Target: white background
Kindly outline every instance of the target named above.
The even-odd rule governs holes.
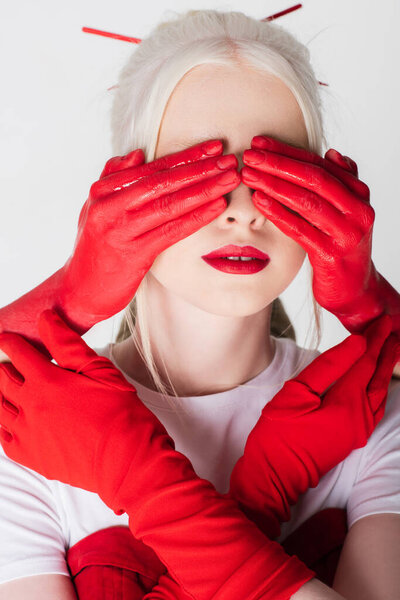
[[[99,176],[111,152],[109,117],[112,95],[107,89],[116,83],[118,73],[133,49],[133,44],[81,32],[82,25],[142,38],[171,10],[180,12],[192,8],[211,8],[219,10],[239,10],[260,19],[295,4],[292,0],[209,2],[175,0],[138,2],[123,0],[63,0],[16,0],[9,2],[2,0],[0,26],[0,175],[1,193],[0,246],[0,306],[6,305],[37,285],[65,263],[72,251],[80,209],[87,197],[90,186]],[[400,128],[399,110],[400,4],[397,0],[387,0],[383,3],[369,0],[304,0],[303,8],[276,20],[310,47],[314,69],[319,80],[329,83],[329,88],[322,87],[328,144],[358,162],[360,178],[370,187],[372,205],[376,211],[372,257],[377,268],[396,289],[400,288],[399,250],[400,200],[399,188]],[[309,321],[306,299],[307,281],[304,267],[282,297],[297,331],[298,342],[302,346]],[[92,346],[102,346],[114,338],[122,313],[93,327],[83,338]],[[349,334],[330,313],[323,311],[324,333],[320,349],[325,350]]]

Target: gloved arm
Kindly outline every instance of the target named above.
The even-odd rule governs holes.
[[[175,449],[173,441],[155,415],[140,401],[135,390],[109,360],[96,354],[78,335],[50,311],[44,311],[39,320],[39,336],[59,365],[54,364],[20,335],[13,333],[0,333],[0,346],[10,357],[12,364],[3,363],[0,367],[0,390],[4,398],[0,410],[1,442],[7,456],[50,479],[55,479],[99,494],[103,501],[118,514],[125,512],[129,515],[129,526],[134,536],[152,548],[182,589],[196,599],[231,600],[240,589],[241,600],[287,600],[306,582],[316,575],[295,556],[289,557],[278,543],[269,539],[250,521],[245,517],[234,500],[220,495],[211,483],[197,476],[189,460]]]
[[[117,313],[127,305],[134,295],[142,279],[158,254],[166,248],[199,229],[214,219],[226,208],[226,201],[220,196],[231,191],[241,182],[236,169],[238,162],[234,155],[221,156],[223,149],[220,140],[211,140],[176,153],[161,157],[149,163],[144,163],[144,152],[139,148],[124,157],[113,157],[107,162],[99,180],[91,186],[89,196],[79,214],[78,231],[73,251],[65,265],[39,285],[16,300],[0,309],[0,331],[13,331],[24,335],[39,349],[49,356],[41,341],[37,328],[38,315],[46,308],[55,308],[69,326],[82,335],[95,324]],[[226,169],[234,176],[230,182],[222,182]],[[219,166],[218,161],[221,157],[226,163]]]
[[[353,449],[365,446],[371,433],[384,415],[388,389],[394,362],[400,355],[400,345],[391,330],[391,317],[383,314],[367,327],[363,336],[351,335],[339,344],[319,355],[293,379],[287,381],[282,388],[263,409],[259,420],[248,436],[243,456],[238,460],[231,474],[230,493],[238,502],[244,513],[258,524],[260,528],[272,539],[280,536],[280,523],[290,520],[290,506],[296,504],[300,495],[318,484],[322,476],[347,457]]]
[[[344,459],[353,449],[365,445],[372,431],[383,416],[392,369],[400,348],[393,335],[389,335],[391,327],[389,315],[377,319],[366,328],[365,336],[353,335],[318,356],[296,377],[286,382],[282,388],[264,408],[260,418],[248,437],[243,455],[234,466],[230,480],[230,489],[226,496],[234,499],[247,517],[251,520],[272,540],[280,536],[282,522],[290,520],[290,507],[296,504],[301,494],[318,484],[322,476]],[[187,600],[187,596],[167,572],[161,577],[157,586],[142,600],[156,600],[160,598]]]
[[[313,270],[313,294],[318,303],[336,316],[351,333],[362,333],[370,322],[382,314],[390,314],[392,318],[392,331],[400,338],[400,295],[376,269],[371,258],[372,236],[375,213],[370,203],[370,194],[368,186],[357,178],[358,172],[356,163],[347,157],[342,157],[333,148],[327,151],[324,158],[315,153],[294,147],[267,136],[253,136],[250,148],[243,153],[243,161],[246,165],[241,172],[243,182],[256,190],[253,200],[258,209],[282,231],[301,245],[308,254]]]

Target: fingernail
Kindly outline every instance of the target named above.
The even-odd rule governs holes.
[[[131,154],[135,151],[130,151],[125,155],[120,156],[121,161],[122,160],[125,160],[131,156]]]
[[[226,155],[224,156],[223,156],[217,160],[217,165],[219,169],[223,170],[234,167],[237,167],[238,163],[237,158],[233,155]]]
[[[250,168],[243,167],[242,170],[242,176],[247,180],[253,182],[259,181],[259,175],[257,171],[249,169]]]
[[[253,144],[259,147],[267,147],[273,145],[273,140],[267,136],[254,136],[252,139],[252,146]]]
[[[256,150],[248,149],[243,154],[243,160],[250,162],[254,164],[258,164],[264,161],[265,159],[265,154]]]
[[[219,176],[218,183],[224,185],[232,183],[237,179],[237,175],[238,175],[236,171],[232,170],[233,171],[228,171],[224,173]]]
[[[205,142],[201,147],[203,152],[207,155],[213,155],[222,150],[222,142],[218,140],[211,140],[213,141]]]

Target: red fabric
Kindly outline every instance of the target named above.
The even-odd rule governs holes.
[[[0,344],[12,361],[12,365],[0,364],[0,390],[5,400],[0,406],[1,442],[8,457],[46,477],[94,492],[117,514],[128,513],[129,527],[135,537],[152,548],[164,563],[171,575],[186,593],[199,600],[230,600],[235,591],[242,589],[241,600],[287,600],[307,581],[316,575],[294,556],[289,557],[279,544],[266,537],[252,521],[246,518],[234,499],[223,497],[208,480],[198,477],[189,459],[175,449],[175,443],[163,425],[138,397],[135,390],[110,360],[97,354],[52,311],[44,311],[39,318],[39,328],[42,338],[58,365],[53,364],[21,336],[13,333],[0,334]]]
[[[68,550],[66,559],[79,600],[141,600],[157,583],[160,576],[167,571],[165,567],[151,548],[135,538],[127,526],[114,526],[96,532],[79,541]],[[296,555],[310,568],[316,572],[316,577],[331,588],[341,551],[347,532],[347,520],[346,509],[334,508],[327,508],[313,515],[285,539],[282,546],[289,555]]]
[[[281,523],[290,520],[290,507],[297,504],[300,495],[317,486],[322,477],[347,457],[353,449],[365,446],[371,434],[384,415],[389,386],[394,366],[396,341],[391,333],[391,317],[383,315],[368,326],[363,336],[351,335],[342,342],[319,355],[294,378],[286,381],[282,388],[263,408],[259,419],[247,438],[243,454],[233,468],[230,479],[230,494],[238,502],[241,509],[271,539],[279,538]]]
[[[82,335],[97,323],[123,310],[134,296],[141,281],[160,252],[197,231],[220,215],[226,208],[225,194],[229,193],[240,184],[240,177],[237,171],[238,161],[234,154],[224,155],[222,140],[212,139],[147,162],[142,148],[136,148],[125,156],[115,156],[108,160],[99,178],[90,188],[88,197],[79,214],[77,235],[71,254],[65,264],[42,283],[13,302],[0,309],[0,331],[7,330],[23,335],[48,357],[47,347],[43,344],[37,325],[37,315],[47,308],[55,308],[75,331]],[[230,181],[223,181],[227,173],[231,175]]]
[[[308,567],[315,571],[317,578],[330,587],[332,586],[340,555],[347,532],[347,513],[346,509],[330,507],[316,513],[303,523],[285,539],[282,545],[286,552],[290,555],[296,554]]]
[[[152,549],[134,537],[127,526],[114,526],[96,532],[84,538],[68,549],[66,559],[79,600],[139,600],[156,585],[160,577],[166,570],[163,564]]]

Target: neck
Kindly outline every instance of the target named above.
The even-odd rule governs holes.
[[[275,350],[273,339],[269,334],[272,303],[256,314],[244,316],[224,316],[209,313],[172,294],[154,278],[150,280],[147,297],[148,301],[147,310],[151,317],[148,322],[150,342],[154,359],[162,380],[168,389],[168,393],[172,393],[168,375],[178,396],[195,396],[212,394],[229,390],[255,377],[271,363]],[[113,350],[116,362],[129,376],[151,389],[156,389],[131,337],[115,346]]]

